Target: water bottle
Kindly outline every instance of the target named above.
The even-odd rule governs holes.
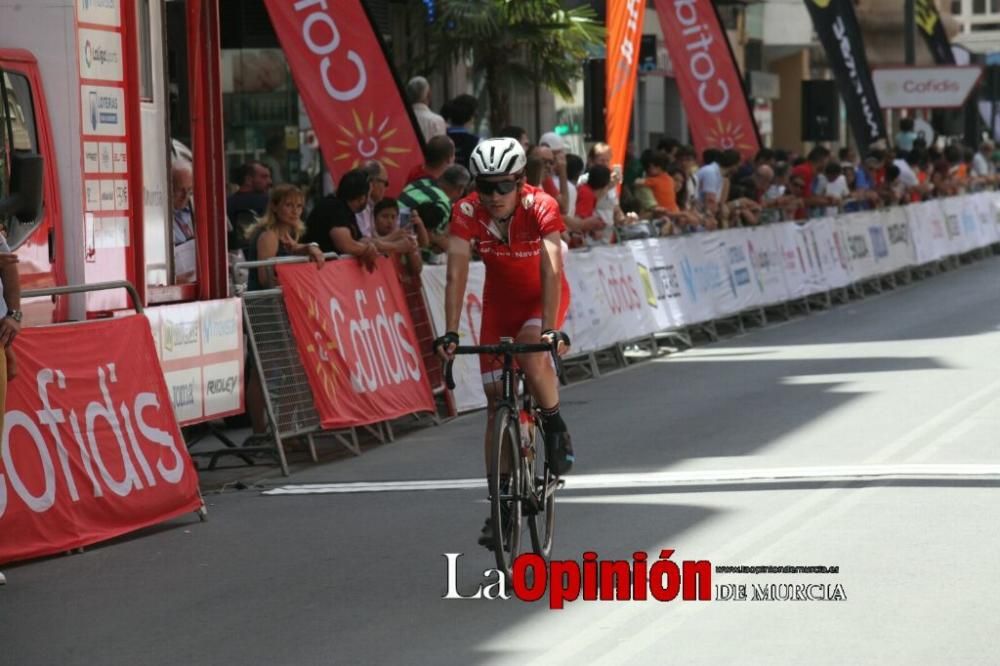
[[[534,444],[532,435],[533,421],[531,414],[528,410],[522,409],[519,412],[519,419],[522,454],[530,460],[532,460],[534,455]]]

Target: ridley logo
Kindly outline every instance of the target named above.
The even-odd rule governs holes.
[[[210,380],[207,384],[207,392],[212,395],[221,394],[232,394],[235,392],[239,377],[233,376],[227,378]]]

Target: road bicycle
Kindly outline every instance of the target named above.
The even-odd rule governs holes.
[[[514,355],[519,354],[550,352],[559,378],[563,380],[561,363],[554,344],[538,343],[515,343],[513,338],[504,337],[495,345],[457,346],[454,354],[486,354],[502,359],[501,394],[497,401],[490,441],[488,483],[493,539],[492,549],[499,569],[509,576],[515,559],[522,551],[522,521],[526,517],[533,551],[547,560],[551,554],[555,521],[554,510],[555,491],[563,484],[543,459],[545,450],[541,416],[530,394],[525,388],[523,371],[515,366]],[[452,360],[445,365],[446,383],[450,390],[455,388],[452,373]]]

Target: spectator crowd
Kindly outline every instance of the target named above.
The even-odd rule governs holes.
[[[903,118],[892,148],[875,149],[861,159],[850,147],[833,150],[818,144],[805,154],[763,147],[749,160],[733,149],[708,149],[699,154],[691,147],[669,137],[639,152],[630,144],[622,164],[612,164],[611,148],[605,143],[594,143],[584,156],[575,155],[558,133],[546,132],[534,143],[523,128],[508,125],[494,134],[519,140],[527,153],[526,181],[555,197],[566,223],[565,241],[573,248],[615,243],[635,238],[662,237],[783,221],[796,221],[898,205],[989,188],[1000,184],[1000,151],[987,139],[974,149],[960,145],[933,146],[914,131],[912,119]],[[451,205],[475,187],[467,167],[470,154],[481,138],[475,133],[477,98],[462,94],[447,102],[438,114],[429,107],[430,85],[422,76],[409,81],[405,91],[425,143],[423,164],[411,171],[397,199],[385,195],[390,184],[385,166],[373,159],[342,175],[333,192],[323,195],[280,182],[280,170],[265,161],[251,161],[234,170],[227,205],[231,248],[240,248],[247,259],[268,259],[293,253],[318,257],[330,251],[355,257],[370,271],[379,255],[388,255],[400,269],[401,279],[415,279],[424,264],[445,261]],[[193,223],[189,200],[191,176],[189,163],[175,164],[175,245],[191,241]],[[273,278],[263,269],[247,279],[249,289],[273,285]]]
[[[663,237],[784,221],[796,221],[905,204],[1000,186],[1000,151],[987,139],[974,149],[959,145],[930,145],[914,131],[911,119],[903,119],[893,147],[873,150],[861,159],[850,147],[834,151],[818,144],[805,154],[765,147],[749,159],[732,149],[706,149],[702,154],[670,137],[640,152],[631,144],[621,164],[614,164],[608,143],[594,143],[584,155],[574,154],[560,134],[545,132],[535,143],[523,128],[508,125],[493,134],[518,140],[527,152],[526,181],[550,194],[558,203],[567,227],[564,238],[570,248],[582,248],[640,238]],[[391,184],[385,165],[373,159],[341,175],[332,193],[323,194],[319,185],[304,189],[282,181],[280,163],[267,157],[241,165],[233,171],[227,205],[230,255],[254,261],[299,254],[322,266],[325,252],[355,257],[369,271],[375,271],[378,256],[389,256],[401,281],[417,285],[423,264],[445,262],[452,205],[474,188],[467,161],[481,138],[476,134],[477,98],[463,94],[446,103],[438,115],[429,107],[430,87],[425,78],[415,77],[405,91],[424,140],[424,162],[409,173],[397,198],[386,196]],[[175,253],[179,265],[182,248],[192,255],[197,219],[191,208],[192,172],[189,158],[176,156],[172,167]],[[263,396],[258,373],[249,367],[247,391],[248,410],[255,432],[264,432]],[[253,290],[275,286],[271,267],[248,271],[243,288]],[[279,146],[269,146],[268,156],[280,153]]]

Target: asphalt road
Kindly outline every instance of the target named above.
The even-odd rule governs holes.
[[[795,584],[840,585],[844,600],[575,602],[558,611],[517,600],[446,600],[446,553],[460,552],[458,590],[474,592],[493,560],[474,542],[487,511],[481,478],[481,413],[423,430],[349,460],[312,468],[269,485],[373,482],[365,491],[271,496],[254,489],[208,496],[210,520],[202,525],[192,516],[86,552],[8,567],[8,584],[0,589],[0,664],[455,664],[510,663],[837,664],[998,663],[1000,647],[1000,258],[992,258],[897,290],[634,367],[565,390],[563,402],[578,454],[577,468],[559,502],[555,557],[580,561],[585,550],[616,559],[673,548],[675,560],[709,560],[714,565],[826,565],[839,567],[839,574],[713,574],[714,585],[746,585],[748,592]],[[453,489],[394,490],[374,482],[464,480]]]

